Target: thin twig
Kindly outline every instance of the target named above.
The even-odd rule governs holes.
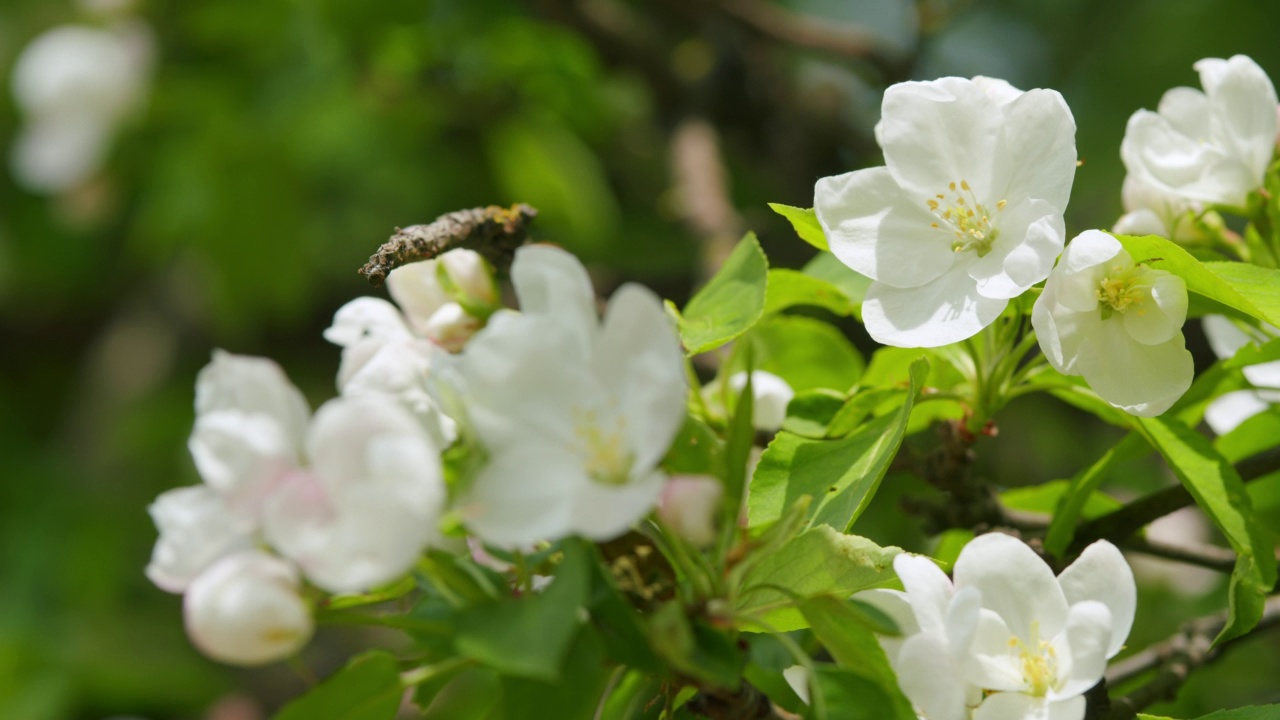
[[[1194,504],[1194,498],[1184,486],[1176,485],[1148,495],[1112,512],[1081,524],[1076,531],[1072,548],[1076,551],[1101,538],[1118,541],[1131,535],[1152,522],[1181,508]],[[1246,483],[1280,470],[1280,447],[1267,450],[1245,459],[1235,465],[1237,472]]]
[[[1237,555],[1229,549],[1212,545],[1198,543],[1190,544],[1178,544],[1154,540],[1138,536],[1132,536],[1118,543],[1125,549],[1231,574],[1235,565]]]
[[[492,206],[462,210],[442,215],[431,223],[395,229],[395,234],[379,248],[366,265],[359,270],[375,287],[381,285],[389,273],[397,267],[410,263],[434,258],[452,249],[463,248],[475,250],[500,269],[509,267],[516,249],[525,242],[528,225],[538,213],[530,205],[518,204],[508,208]]]
[[[1177,633],[1166,640],[1112,665],[1106,672],[1106,683],[1113,687],[1153,671],[1155,675],[1147,682],[1125,696],[1112,699],[1109,720],[1130,720],[1141,710],[1159,701],[1173,697],[1192,671],[1219,658],[1226,649],[1264,630],[1280,626],[1280,596],[1272,596],[1266,601],[1261,619],[1250,634],[1216,646],[1211,643],[1228,623],[1228,612],[1224,611],[1189,622]]]

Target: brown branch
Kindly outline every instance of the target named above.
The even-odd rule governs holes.
[[[1188,622],[1179,632],[1162,642],[1112,665],[1106,672],[1106,684],[1114,686],[1141,676],[1154,670],[1156,674],[1149,681],[1125,696],[1112,699],[1109,720],[1130,720],[1141,710],[1159,701],[1173,698],[1193,670],[1216,660],[1229,648],[1263,630],[1280,627],[1280,596],[1272,596],[1266,602],[1261,619],[1250,634],[1214,647],[1212,641],[1228,623],[1227,611]]]
[[[1105,538],[1114,541],[1122,540],[1154,521],[1179,509],[1194,504],[1194,498],[1184,486],[1176,485],[1143,497],[1112,512],[1083,523],[1077,528],[1072,546],[1073,552],[1077,552],[1094,541]],[[1245,483],[1256,480],[1280,469],[1280,446],[1262,452],[1241,461],[1234,466]]]
[[[1234,571],[1236,556],[1230,549],[1201,543],[1179,544],[1153,540],[1137,536],[1131,536],[1118,544],[1125,549],[1150,555],[1227,573]]]
[[[797,716],[776,706],[760,691],[749,683],[743,681],[737,691],[714,691],[707,689],[702,690],[685,705],[692,713],[714,720],[799,720]]]
[[[538,213],[530,205],[518,204],[508,208],[493,206],[456,211],[441,216],[431,223],[395,229],[395,234],[379,248],[366,265],[358,271],[376,287],[383,283],[388,273],[401,265],[434,258],[452,249],[463,248],[477,251],[502,270],[509,267],[517,247],[525,243],[528,225]]]
[[[883,49],[873,33],[859,26],[847,23],[836,23],[792,12],[776,4],[759,0],[722,0],[717,4],[723,12],[745,23],[764,36],[789,45],[828,52],[846,57],[880,61]]]

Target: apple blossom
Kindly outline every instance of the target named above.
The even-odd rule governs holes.
[[[458,352],[470,337],[482,326],[487,315],[500,305],[500,297],[487,262],[475,251],[460,248],[444,253],[437,259],[412,263],[393,269],[387,278],[387,289],[404,312],[413,331],[452,352]]]
[[[821,179],[816,185],[814,207],[833,253],[846,265],[873,280],[862,307],[864,324],[872,337],[881,343],[907,347],[934,347],[969,338],[998,318],[1009,301],[1046,277],[1066,238],[1062,216],[1070,194],[1076,166],[1074,118],[1059,93],[1051,90],[1018,91],[1000,80],[950,78],[927,82],[902,82],[887,89],[875,135],[884,152],[886,165]]]
[[[1205,420],[1218,435],[1227,433],[1249,418],[1267,409],[1280,400],[1280,361],[1272,361],[1244,367],[1242,371],[1245,377],[1256,389],[1231,391],[1213,400],[1205,410]],[[1247,344],[1266,342],[1278,331],[1270,325],[1264,325],[1265,332],[1250,328],[1246,331],[1224,316],[1210,315],[1202,318],[1203,328],[1212,349],[1220,359],[1232,358],[1238,350]]]
[[[1139,236],[1156,235],[1181,243],[1189,243],[1204,239],[1204,232],[1196,226],[1195,217],[1201,210],[1200,203],[1168,195],[1140,180],[1135,175],[1126,176],[1122,189],[1122,201],[1126,212],[1114,224],[1113,233]]]
[[[750,373],[753,393],[753,426],[758,430],[769,432],[778,430],[785,420],[788,406],[795,393],[789,384],[782,378],[772,373],[757,370]],[[728,378],[729,388],[736,394],[740,393],[746,385],[747,372],[738,372]]]
[[[457,376],[470,425],[489,458],[462,494],[460,509],[468,528],[490,545],[509,547],[578,534],[597,541],[617,537],[654,507],[666,478],[657,467],[684,420],[686,395],[683,355],[672,323],[654,293],[635,285],[625,285],[611,298],[602,324],[597,318],[594,294],[584,266],[572,255],[555,247],[534,245],[518,249],[510,274],[523,312],[499,310],[459,355]]]
[[[903,554],[893,563],[905,591],[873,590],[856,595],[891,615],[904,637],[880,639],[903,690],[923,719],[931,720],[1023,720],[1081,720],[1085,709],[1083,694],[1101,679],[1106,661],[1120,650],[1131,626],[1136,608],[1136,585],[1120,551],[1105,541],[1096,542],[1056,578],[1046,563],[1021,541],[995,532],[972,540],[962,551],[954,567],[954,583],[929,559]]]
[[[13,67],[12,86],[16,103],[25,119],[12,147],[12,165],[15,176],[23,185],[38,192],[58,192],[77,186],[95,172],[105,158],[107,146],[119,123],[141,102],[147,87],[152,43],[148,27],[135,21],[108,28],[66,25],[49,30],[31,42],[18,57]]]
[[[183,609],[188,636],[200,651],[211,658],[226,663],[249,666],[265,664],[283,659],[297,652],[312,637],[313,625],[310,610],[298,593],[299,578],[296,570],[288,563],[261,550],[247,550],[224,558],[207,569],[193,581],[184,598]]]
[[[1275,149],[1277,130],[1277,92],[1264,71],[1250,58],[1239,54],[1228,59],[1206,58],[1193,65],[1199,73],[1203,91],[1185,87],[1172,88],[1163,95],[1156,112],[1140,110],[1129,119],[1120,154],[1130,175],[1162,194],[1191,201],[1244,208],[1247,195],[1260,186]]]
[[[1101,231],[1089,230],[1071,240],[1033,307],[1032,323],[1044,355],[1055,369],[1066,375],[1080,375],[1102,399],[1134,415],[1155,416],[1169,408],[1189,387],[1195,370],[1181,330],[1188,302],[1185,282],[1176,275],[1135,263],[1115,238]]]

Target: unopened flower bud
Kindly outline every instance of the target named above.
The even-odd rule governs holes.
[[[226,557],[211,566],[192,582],[184,598],[184,613],[187,632],[194,645],[211,659],[230,664],[246,666],[260,665],[283,659],[293,654],[306,644],[313,632],[313,621],[308,607],[298,593],[298,574],[292,565],[263,551],[251,550]]]
[[[671,477],[664,486],[657,511],[658,518],[677,535],[697,547],[704,547],[713,543],[716,537],[716,519],[724,491],[723,485],[719,479],[706,475],[684,475]]]
[[[474,306],[493,307],[499,303],[498,289],[488,264],[480,254],[474,251],[463,249],[454,249],[440,256],[437,272],[441,274],[441,284],[447,294],[460,303]]]
[[[782,378],[769,372],[757,370],[751,373],[753,396],[753,426],[759,430],[769,432],[778,430],[785,420],[787,408],[795,393],[789,384]],[[747,376],[746,372],[739,372],[729,378],[729,387],[736,393],[740,393],[746,384]]]
[[[466,343],[481,327],[481,321],[467,312],[457,302],[450,302],[442,306],[432,314],[425,326],[425,335],[433,342],[451,352],[459,352]]]

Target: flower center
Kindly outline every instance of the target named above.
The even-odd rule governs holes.
[[[629,481],[634,458],[625,440],[625,418],[617,417],[612,428],[605,427],[598,419],[597,413],[593,410],[579,411],[575,425],[575,434],[581,445],[580,450],[585,458],[585,469],[589,477],[597,483],[616,486],[625,484]]]
[[[974,251],[980,258],[989,253],[1000,232],[991,219],[993,214],[985,205],[978,202],[969,184],[964,179],[949,183],[950,196],[940,193],[926,200],[927,209],[939,219],[931,227],[952,232],[955,237],[950,248],[955,252]],[[997,218],[1008,202],[1002,199],[996,203],[994,214]]]
[[[1039,638],[1039,621],[1033,621],[1031,628],[1031,643],[1026,643],[1016,636],[1010,638],[1009,643],[1010,650],[1017,653],[1017,660],[1021,667],[1023,680],[1027,688],[1027,693],[1035,697],[1044,697],[1048,691],[1057,685],[1057,675],[1058,667],[1055,649],[1051,644]]]
[[[1102,320],[1108,319],[1116,313],[1125,313],[1132,307],[1140,315],[1146,312],[1143,306],[1148,293],[1148,288],[1140,282],[1140,266],[1126,268],[1120,264],[1112,267],[1107,275],[1100,281],[1096,296],[1100,304]]]

